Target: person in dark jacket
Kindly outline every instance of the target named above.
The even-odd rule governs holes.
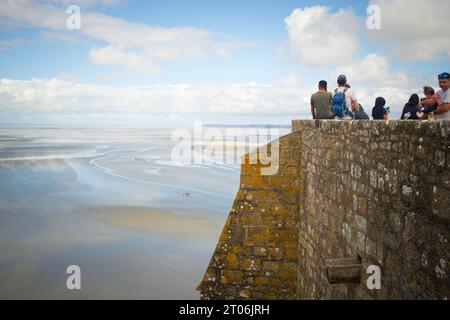
[[[356,111],[354,112],[355,116],[355,120],[370,120],[370,118],[365,111],[361,104],[359,104],[359,111]]]
[[[359,104],[359,109],[358,111],[354,110],[355,120],[370,120],[370,118],[365,111],[361,104]],[[350,83],[349,85],[348,82],[345,86],[345,88],[350,89],[351,89]]]
[[[386,100],[382,97],[378,97],[375,102],[375,105],[373,109],[372,110],[372,116],[374,120],[388,120],[388,113],[385,107],[386,105]]]
[[[418,95],[417,94],[413,94],[410,98],[408,103],[405,106],[402,113],[401,119],[404,120],[420,120],[419,116],[418,118],[418,114],[420,111],[420,100]]]

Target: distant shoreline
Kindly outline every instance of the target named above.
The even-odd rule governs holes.
[[[291,125],[281,125],[263,124],[241,125],[236,125],[232,124],[228,125],[206,124],[205,124],[204,127],[224,128],[255,128],[274,129],[291,129]]]
[[[35,123],[0,123],[0,127],[20,127],[22,128],[26,127],[44,129],[58,129],[63,128],[72,129],[83,128],[112,129],[110,128],[119,129],[173,129],[188,128],[193,127],[193,124],[189,125],[178,125],[176,126],[172,125],[162,126],[140,125],[132,125],[104,124],[100,125],[90,124],[55,124],[41,123],[43,124]],[[203,127],[208,128],[256,128],[263,129],[291,129],[291,125],[257,124],[252,124],[248,125],[242,124],[203,124]]]

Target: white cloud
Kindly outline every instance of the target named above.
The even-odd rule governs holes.
[[[378,54],[369,54],[361,60],[345,67],[338,68],[335,74],[346,74],[350,82],[355,83],[369,85],[388,87],[393,86],[402,87],[411,85],[418,80],[418,76],[411,77],[405,72],[395,72],[390,69],[389,62],[387,58]]]
[[[368,39],[364,39],[369,33],[364,34],[365,27],[362,23],[364,17],[358,17],[349,9],[333,13],[329,8],[320,6],[300,8],[294,10],[285,20],[287,31],[289,37],[287,47],[292,55],[300,64],[312,66],[310,73],[318,75],[317,82],[326,71],[332,81],[329,86],[331,90],[336,84],[337,75],[342,73],[346,74],[353,89],[356,93],[359,101],[369,113],[377,96],[384,96],[393,107],[393,115],[397,116],[412,93],[420,93],[420,89],[424,84],[436,83],[435,79],[429,79],[415,72],[394,68],[386,51],[387,45],[396,44],[408,49],[402,52],[403,56],[414,57],[419,54],[424,54],[430,61],[430,56],[418,41],[426,39],[437,39],[434,35],[438,34],[436,27],[442,29],[444,18],[439,21],[432,21],[428,26],[428,20],[422,12],[426,12],[424,4],[434,8],[440,7],[436,0],[429,5],[422,1],[412,1],[411,5],[420,3],[419,8],[404,8],[409,2],[402,0],[372,0],[370,4],[382,4],[382,29],[377,40],[384,45],[371,53],[364,53]],[[449,50],[448,41],[443,41],[441,45],[429,49],[437,53],[442,51],[442,44]],[[289,76],[281,82],[287,84],[291,81]],[[418,30],[426,25],[427,32]],[[443,14],[432,15],[432,20]],[[413,18],[421,16],[420,22]],[[398,15],[402,21],[396,22]],[[412,41],[412,46],[407,42]],[[449,5],[445,4],[444,9]]]
[[[0,15],[3,25],[8,24],[15,27],[24,26],[37,27],[58,30],[66,30],[66,23],[67,15],[64,9],[41,3],[37,3],[30,0],[16,0],[18,1],[0,0]]]
[[[159,72],[159,67],[153,63],[150,59],[146,59],[143,55],[135,54],[137,53],[131,52],[131,53],[122,51],[111,45],[103,48],[95,48],[90,51],[90,61],[95,64],[112,65],[117,65],[122,66],[132,71],[138,75],[146,75],[155,74]]]
[[[33,79],[28,81],[4,79],[0,79],[0,116],[11,119],[40,117],[46,117],[56,119],[89,119],[93,118],[104,119],[112,118],[124,120],[151,118],[156,119],[187,115],[194,118],[209,115],[217,119],[233,119],[233,115],[248,119],[257,119],[270,123],[276,118],[282,117],[286,119],[299,118],[310,118],[309,98],[316,89],[316,83],[309,86],[299,86],[292,82],[276,85],[264,85],[256,83],[220,85],[191,85],[187,84],[171,85],[134,86],[123,87],[82,84],[71,81],[69,76],[52,79]],[[369,114],[378,96],[384,97],[392,108],[394,117],[399,117],[400,112],[412,93],[420,93],[420,88],[412,89],[400,89],[395,86],[356,86],[354,90],[360,102]]]
[[[320,6],[315,6],[302,9],[296,9],[285,19],[285,23],[289,38],[287,45],[289,51],[297,61],[305,64],[321,66],[330,65],[340,65],[352,60],[356,54],[359,48],[358,39],[356,31],[360,23],[357,17],[352,11],[346,10],[341,10],[335,13],[330,12],[329,8]]]
[[[105,15],[81,10],[81,30],[77,33],[93,39],[102,41],[107,44],[102,48],[96,48],[91,51],[90,59],[93,63],[102,64],[115,64],[124,66],[134,71],[139,69],[141,74],[154,74],[157,69],[156,64],[160,61],[168,61],[188,59],[198,59],[213,54],[221,56],[229,56],[234,49],[255,45],[251,43],[238,41],[232,38],[206,30],[190,27],[181,27],[165,28],[133,22]],[[16,1],[0,0],[0,18],[3,22],[18,27],[31,27],[43,29],[44,35],[53,39],[69,39],[75,33],[66,29],[66,20],[69,16],[65,11],[65,7],[55,5],[66,4],[64,0],[54,1],[34,2],[30,0],[20,0]],[[97,4],[115,3],[117,1],[86,0],[81,3],[87,6]]]
[[[56,79],[33,79],[28,81],[5,79],[0,79],[0,114],[43,115],[61,115],[76,114],[81,117],[93,114],[117,114],[126,116],[134,114],[154,115],[159,114],[181,114],[185,113],[196,114],[242,114],[265,115],[297,113],[308,113],[308,106],[310,90],[294,86],[272,85],[261,85],[256,83],[227,85],[169,85],[135,86],[121,87],[81,84],[62,78]]]
[[[87,120],[94,118],[103,119],[137,119],[167,117],[188,115],[200,118],[208,115],[217,119],[232,119],[233,115],[240,119],[245,116],[249,119],[261,119],[269,124],[275,117],[282,116],[288,118],[310,118],[309,97],[317,88],[299,86],[292,83],[277,85],[264,85],[256,83],[221,85],[191,85],[187,84],[173,85],[129,86],[125,87],[82,84],[71,81],[69,76],[52,79],[33,79],[29,81],[5,79],[0,79],[0,117],[12,119],[19,117],[46,117],[55,119],[68,118]],[[354,89],[361,104],[369,114],[377,96],[384,96],[391,107],[396,118],[412,93],[420,93],[420,87],[414,90],[388,86],[372,86],[358,87]]]
[[[448,25],[450,6],[450,1],[434,0],[371,0],[369,4],[379,6],[381,10],[381,30],[376,30],[368,31],[367,35],[371,41],[379,44],[385,48],[392,48],[391,52],[398,59],[402,61],[430,61],[437,58],[439,54],[444,54],[450,59],[450,35]]]
[[[281,80],[281,84],[284,86],[298,86],[299,83],[297,75],[293,72],[292,72]]]

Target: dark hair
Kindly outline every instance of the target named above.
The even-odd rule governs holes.
[[[347,89],[351,89],[351,86],[347,83],[345,86]]]
[[[384,107],[386,104],[386,100],[382,97],[378,97],[377,99],[376,97],[375,106],[376,107]]]
[[[322,79],[319,83],[319,88],[327,89],[328,84],[327,81],[323,80]]]
[[[424,90],[424,94],[427,95],[434,95],[435,93],[435,92],[433,88],[428,86],[426,86],[422,89]]]
[[[408,104],[411,105],[415,106],[419,105],[420,101],[419,96],[417,94],[413,94],[410,98]]]

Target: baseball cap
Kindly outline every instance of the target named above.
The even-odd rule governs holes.
[[[338,82],[345,82],[347,81],[347,77],[344,75],[342,74],[338,76]]]
[[[447,72],[445,72],[443,73],[439,75],[438,74],[438,78],[439,80],[444,79],[448,79],[450,78],[450,74]]]

